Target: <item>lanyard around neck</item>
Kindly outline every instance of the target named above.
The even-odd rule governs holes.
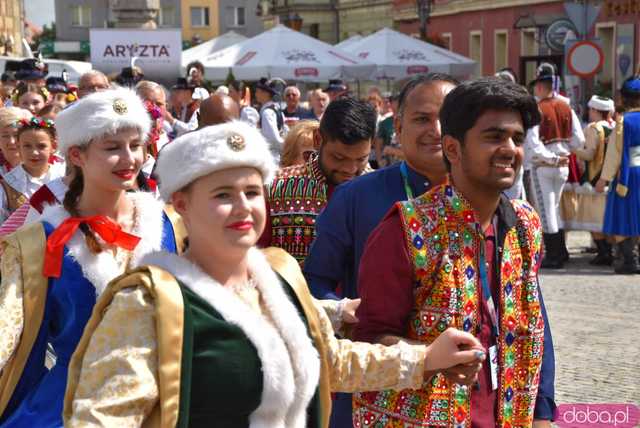
[[[482,296],[486,303],[492,325],[492,332],[495,337],[498,337],[499,333],[498,315],[491,290],[487,271],[485,251],[486,245],[484,235],[480,246],[479,271],[482,289]],[[494,248],[495,254],[493,262],[494,266],[500,263],[499,256],[497,235],[498,237],[498,222],[495,216],[492,222],[493,226],[494,240]],[[495,272],[498,276],[499,279],[499,273]]]
[[[404,187],[405,193],[406,191],[407,200],[415,198],[414,197],[413,192],[409,183],[407,166],[406,161],[402,161],[400,165],[400,170],[403,181]]]

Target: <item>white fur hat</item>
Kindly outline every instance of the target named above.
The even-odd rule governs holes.
[[[140,132],[143,140],[146,141],[151,125],[151,119],[142,101],[133,90],[122,88],[118,88],[94,93],[82,98],[60,112],[55,119],[56,130],[58,139],[58,148],[64,156],[71,146],[86,146],[94,139],[115,134],[122,129],[137,128]]]
[[[588,103],[588,107],[596,110],[614,112],[615,108],[614,102],[612,99],[595,95],[593,95]]]
[[[164,147],[159,154],[156,168],[161,196],[167,202],[173,193],[183,188],[195,180],[216,171],[237,167],[254,167],[261,172],[264,183],[270,182],[276,169],[276,165],[269,150],[269,145],[258,130],[241,121],[234,121],[218,125],[210,126],[185,134]]]

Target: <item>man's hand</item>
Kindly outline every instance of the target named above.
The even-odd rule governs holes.
[[[558,166],[560,167],[564,166],[568,166],[569,164],[569,157],[567,156],[560,156],[558,159],[557,167]]]
[[[551,428],[552,426],[551,421],[549,420],[534,420],[533,424],[533,428]]]
[[[607,181],[603,179],[599,179],[596,184],[595,188],[596,192],[601,193],[603,193],[604,192],[607,185]]]

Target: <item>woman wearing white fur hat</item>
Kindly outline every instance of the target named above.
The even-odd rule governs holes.
[[[466,362],[478,370],[485,353],[472,335],[451,329],[429,346],[402,343],[389,347],[336,339],[326,314],[310,295],[296,260],[280,249],[259,250],[254,246],[265,227],[264,185],[276,169],[267,144],[259,132],[246,124],[234,122],[202,129],[179,138],[163,150],[158,162],[161,195],[182,215],[189,237],[189,248],[184,257],[162,252],[147,255],[142,262],[148,265],[112,282],[98,303],[71,364],[63,418],[66,426],[245,427],[292,428],[327,426],[330,409],[330,391],[377,390],[387,388],[416,388],[436,370]]]
[[[97,298],[111,280],[138,263],[145,254],[156,250],[176,251],[176,241],[171,223],[163,212],[163,205],[148,193],[125,193],[133,187],[143,161],[142,146],[150,129],[149,117],[140,99],[131,90],[119,89],[89,95],[61,112],[56,119],[59,149],[75,167],[75,176],[65,197],[63,206],[50,206],[45,209],[39,221],[4,239],[1,266],[2,279],[0,290],[0,427],[61,427],[63,397],[67,380],[68,363],[79,341]],[[44,366],[47,344],[51,344],[57,359],[50,371]]]
[[[591,232],[597,249],[597,255],[589,263],[593,265],[603,265],[610,266],[613,262],[612,247],[605,234],[601,233],[603,226],[606,202],[606,194],[597,192],[594,189],[599,179],[603,168],[607,144],[615,126],[613,115],[615,111],[614,101],[609,98],[594,95],[588,103],[589,111],[589,124],[584,128],[585,146],[575,152],[577,157],[585,162],[586,166],[583,178],[583,184],[579,187],[575,185],[574,190],[577,197],[577,207],[574,222],[569,227],[574,230],[586,230]]]

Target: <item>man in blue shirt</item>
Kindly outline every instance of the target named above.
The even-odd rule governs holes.
[[[358,298],[357,283],[360,260],[369,235],[396,202],[420,195],[433,186],[445,182],[447,174],[442,151],[439,114],[444,98],[459,82],[447,75],[433,73],[414,77],[404,86],[399,96],[398,114],[395,120],[396,134],[405,158],[403,162],[357,178],[337,187],[329,203],[316,221],[316,236],[304,266],[304,273],[313,295],[319,299]],[[535,419],[552,419],[555,410],[554,395],[554,357],[549,327],[545,331],[545,349]],[[351,427],[351,396],[347,394],[338,394],[332,415],[331,426],[335,428]],[[543,305],[543,315],[548,326],[546,311]]]

